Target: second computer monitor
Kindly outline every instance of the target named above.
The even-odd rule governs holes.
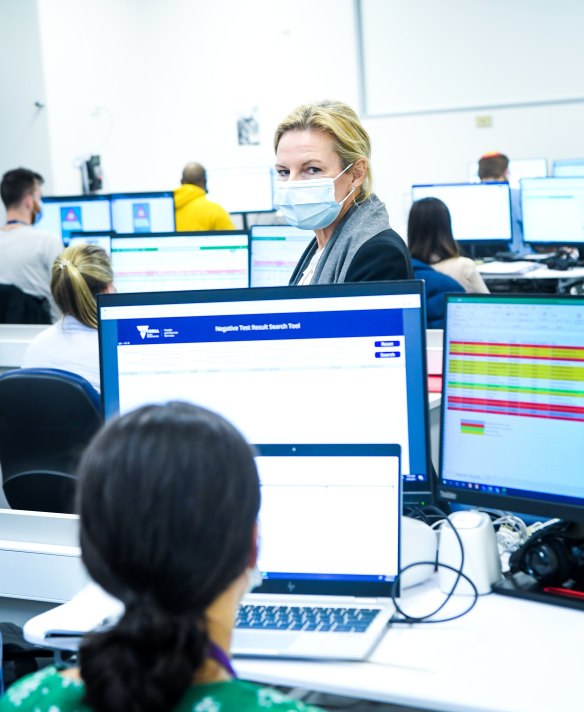
[[[71,232],[69,239],[69,246],[73,246],[83,244],[92,244],[100,247],[111,257],[111,242],[112,232],[94,231],[91,232]]]
[[[584,158],[579,159],[566,159],[556,160],[553,162],[552,175],[554,177],[584,177]]]
[[[523,222],[524,242],[534,244],[569,245],[584,246],[584,176],[572,178],[523,179],[521,183],[521,191]]]
[[[453,236],[458,241],[487,242],[509,242],[511,238],[511,221],[510,192],[508,183],[482,183],[478,184],[457,184],[413,185],[412,190],[412,201],[430,197],[438,198],[447,205],[451,216]]]
[[[106,195],[90,195],[92,196],[48,197],[43,197],[43,212],[41,220],[34,227],[58,235],[67,246],[71,232],[105,231],[111,231],[110,198]]]
[[[145,404],[177,399],[195,402],[226,416],[255,444],[274,445],[401,444],[405,500],[429,500],[433,486],[429,456],[423,283],[415,281],[394,282],[183,292],[99,295],[103,411],[106,419]]]
[[[208,199],[219,204],[229,213],[245,213],[268,212],[273,210],[273,169],[267,165],[259,167],[250,167],[215,169],[207,169],[207,179]]]
[[[251,264],[250,279],[250,286],[254,287],[273,286],[283,286],[288,284],[293,271],[306,247],[315,236],[314,231],[301,229],[286,225],[266,226],[252,226],[250,236],[250,260]]]
[[[231,232],[150,234],[126,236],[114,235],[111,241],[111,254],[116,288],[120,292],[142,292],[249,287],[248,233],[240,231]]]
[[[175,230],[174,196],[172,190],[163,192],[123,193],[111,194],[111,203],[112,229],[118,233],[126,234],[171,232]]]

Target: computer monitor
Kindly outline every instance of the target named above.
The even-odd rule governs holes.
[[[112,228],[110,210],[110,198],[106,195],[89,195],[87,196],[79,196],[61,197],[51,196],[43,197],[43,214],[41,220],[35,224],[36,228],[59,235],[66,246],[72,232],[110,231]]]
[[[442,432],[439,494],[445,501],[514,511],[546,518],[557,517],[571,521],[584,521],[584,296],[558,295],[457,295],[446,296],[442,409]]]
[[[175,230],[174,194],[171,190],[163,192],[117,193],[111,195],[111,209],[112,229],[117,232],[125,234],[170,232]]]
[[[584,158],[579,159],[568,159],[556,160],[553,162],[552,175],[554,177],[584,177]]]
[[[511,214],[509,185],[505,183],[480,183],[470,184],[413,185],[411,198],[415,201],[431,196],[440,199],[447,205],[451,215],[453,236],[458,241],[466,241],[486,243],[507,242],[511,241]]]
[[[508,181],[511,189],[520,189],[520,179],[528,177],[547,177],[547,158],[533,158],[529,159],[510,159],[508,168],[509,176]],[[470,183],[479,183],[480,179],[478,174],[479,162],[475,161],[468,164],[468,179]]]
[[[177,399],[195,402],[226,416],[253,444],[397,444],[401,445],[405,502],[432,501],[432,473],[429,453],[424,301],[423,282],[416,281],[286,287],[271,287],[229,290],[100,295],[98,303],[103,412],[106,419],[144,405]]]
[[[224,232],[198,232],[162,233],[126,236],[114,235],[111,241],[111,256],[116,288],[120,292],[148,292],[192,289],[212,289],[249,287],[248,233],[241,231]]]
[[[68,242],[69,246],[81,244],[94,244],[100,247],[111,257],[111,241],[112,233],[100,231],[92,232],[77,232],[73,231],[70,235]]]
[[[266,226],[252,226],[250,234],[250,286],[255,287],[287,285],[294,269],[306,247],[315,235],[314,231],[301,229],[286,225]]]
[[[229,213],[245,213],[268,212],[273,210],[273,180],[274,170],[269,166],[259,166],[261,167],[211,168],[206,171],[207,181],[208,199],[219,204]]]
[[[523,219],[524,242],[534,244],[571,245],[584,246],[584,176],[573,178],[559,178],[523,179],[521,183],[521,196]]]

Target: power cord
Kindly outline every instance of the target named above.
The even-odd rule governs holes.
[[[396,610],[402,617],[398,618],[394,614],[388,624],[403,623],[409,624],[418,623],[440,623],[455,620],[467,614],[475,605],[478,599],[478,591],[472,580],[463,572],[464,562],[464,547],[460,536],[456,528],[446,514],[438,508],[430,505],[423,509],[428,510],[428,514],[442,518],[432,524],[445,521],[452,529],[460,547],[461,555],[461,562],[458,568],[439,562],[437,556],[435,561],[423,561],[412,563],[401,569],[393,583],[391,597]],[[436,569],[440,567],[447,569],[456,573],[455,581],[443,602],[433,611],[422,616],[412,616],[404,611],[398,602],[397,597],[398,584],[404,572],[416,566],[428,566],[432,566]],[[469,606],[461,612],[453,616],[436,619],[432,618],[445,607],[452,597],[461,579],[465,580],[470,586],[473,592],[472,599]]]

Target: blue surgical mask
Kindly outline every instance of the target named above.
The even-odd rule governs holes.
[[[335,199],[334,181],[354,164],[350,164],[334,178],[319,178],[306,180],[288,181],[276,184],[274,206],[282,211],[288,223],[293,226],[304,229],[317,230],[329,226],[338,216],[345,201],[355,190],[354,185],[346,197],[339,204]]]

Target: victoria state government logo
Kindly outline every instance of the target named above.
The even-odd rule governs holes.
[[[137,329],[139,333],[142,340],[147,338],[151,338],[160,339],[160,329],[156,328],[150,328],[149,325],[137,325]]]
[[[146,339],[145,338],[148,332],[148,329],[149,325],[137,325],[137,329],[142,339]]]

